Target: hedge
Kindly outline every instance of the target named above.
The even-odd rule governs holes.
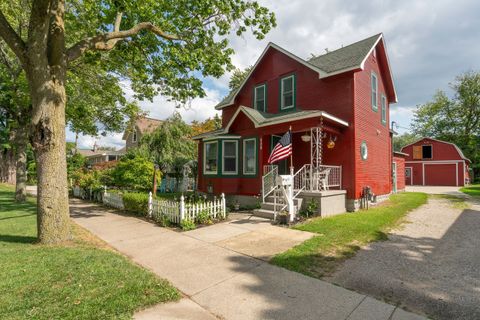
[[[148,203],[149,195],[145,193],[124,193],[123,196],[123,201],[125,210],[136,215],[142,216],[146,216],[148,212]]]

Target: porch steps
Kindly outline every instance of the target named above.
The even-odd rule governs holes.
[[[268,196],[265,200],[265,202],[261,204],[261,208],[259,209],[255,209],[253,212],[254,215],[260,217],[270,219],[274,219],[275,213],[274,209],[275,205],[273,194],[272,196]],[[283,198],[277,197],[276,207],[277,209],[277,213],[278,215],[280,209],[284,206],[285,202],[284,202]],[[299,198],[295,198],[294,201],[294,205],[296,208],[297,212],[299,207],[300,209],[302,204],[303,199]]]

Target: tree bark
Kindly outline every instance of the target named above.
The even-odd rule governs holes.
[[[16,187],[15,200],[18,202],[25,202],[27,195],[26,189],[27,177],[27,139],[27,127],[22,123],[16,131]]]

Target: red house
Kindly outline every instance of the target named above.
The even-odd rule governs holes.
[[[367,185],[376,198],[389,195],[393,189],[391,133],[389,129],[389,105],[398,101],[383,35],[378,34],[331,52],[305,60],[274,44],[269,43],[242,84],[214,108],[222,111],[223,128],[194,137],[198,142],[199,165],[198,186],[200,191],[214,194],[225,193],[231,200],[254,203],[260,199],[264,211],[271,209],[272,196],[278,186],[274,175],[288,174],[293,166],[295,197],[304,199],[317,198],[323,215],[356,210]],[[292,131],[293,163],[288,158],[270,166],[267,161],[271,150],[280,138],[290,127]]]
[[[469,183],[469,166],[471,162],[455,144],[430,138],[423,138],[418,141],[402,148],[402,152],[409,154],[405,161],[405,184],[410,185],[443,186],[463,186]]]

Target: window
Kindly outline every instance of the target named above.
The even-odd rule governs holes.
[[[383,95],[382,94],[381,101],[381,118],[382,124],[384,124],[385,126],[387,119],[387,104],[386,97]]]
[[[137,142],[137,131],[135,128],[132,133],[132,141],[133,143]]]
[[[223,153],[222,169],[222,173],[227,175],[230,174],[237,174],[238,172],[237,168],[238,160],[238,141],[223,141],[222,153]]]
[[[251,139],[247,139],[243,140],[243,174],[248,175],[255,175],[256,173],[256,166],[257,162],[256,155],[257,152],[256,147],[256,140],[257,139],[253,138]]]
[[[218,146],[218,142],[206,142],[204,145],[204,173],[207,174],[217,174],[218,159],[217,154]]]
[[[371,98],[372,108],[374,111],[378,111],[378,106],[377,102],[378,98],[377,87],[378,83],[377,81],[377,77],[372,71],[371,78]]]
[[[423,145],[422,148],[422,158],[425,159],[432,159],[432,146],[430,145]]]
[[[254,108],[259,111],[265,112],[266,110],[266,85],[264,84],[259,86],[255,87],[254,92]]]
[[[283,110],[291,108],[293,108],[295,104],[295,91],[294,93],[295,82],[294,75],[292,75],[281,79],[280,87],[281,93],[281,98],[280,96],[281,102],[280,109]]]

